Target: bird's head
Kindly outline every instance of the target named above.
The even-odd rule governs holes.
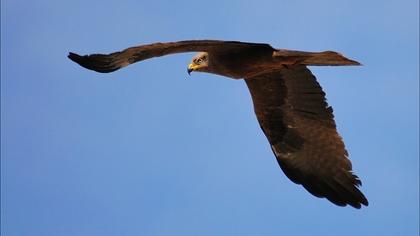
[[[188,66],[187,71],[189,75],[192,71],[196,71],[207,72],[209,71],[209,56],[207,52],[201,52],[194,56],[191,62]]]

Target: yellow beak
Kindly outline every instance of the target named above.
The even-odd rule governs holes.
[[[190,76],[190,73],[198,68],[198,65],[195,65],[191,63],[188,65],[187,71]]]

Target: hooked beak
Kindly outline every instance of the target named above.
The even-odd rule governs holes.
[[[191,63],[191,64],[188,65],[187,71],[190,76],[191,72],[195,70],[196,66],[197,65],[195,65]]]

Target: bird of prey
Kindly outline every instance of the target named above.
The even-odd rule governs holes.
[[[361,184],[359,178],[353,173],[351,164],[341,136],[337,132],[332,109],[326,102],[325,94],[316,79],[307,66],[332,66],[361,65],[357,61],[351,60],[336,52],[331,51],[317,52],[309,52],[281,49],[275,49],[268,44],[252,43],[233,41],[205,40],[189,40],[176,42],[156,43],[128,48],[122,51],[106,54],[94,54],[81,56],[77,54],[70,52],[68,56],[71,60],[88,69],[103,73],[112,72],[136,62],[175,53],[198,52],[188,66],[188,73],[195,71],[212,73],[236,79],[244,80],[250,92],[253,102],[255,114],[262,130],[266,136],[279,165],[289,179],[295,183],[301,185],[314,196],[327,199],[338,206],[344,206],[348,205],[360,209],[362,204],[368,206],[368,200],[358,188]]]

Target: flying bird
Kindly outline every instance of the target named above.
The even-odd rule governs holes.
[[[350,161],[341,136],[337,132],[332,109],[326,102],[325,94],[316,79],[307,66],[332,66],[361,65],[357,61],[351,60],[336,52],[331,51],[317,52],[309,52],[281,49],[275,49],[268,44],[252,43],[233,41],[205,40],[189,40],[176,42],[156,43],[128,48],[122,51],[106,54],[94,54],[81,56],[75,53],[70,52],[68,56],[71,60],[88,69],[103,73],[112,72],[129,65],[147,59],[176,53],[193,52],[198,52],[186,69],[189,74],[194,71],[211,73],[245,81],[252,97],[255,113],[260,126],[268,141],[280,167],[289,179],[295,183],[301,185],[314,196],[327,199],[338,206],[344,206],[349,205],[356,208],[368,205],[368,200],[358,188],[362,183],[352,170],[352,165]]]

